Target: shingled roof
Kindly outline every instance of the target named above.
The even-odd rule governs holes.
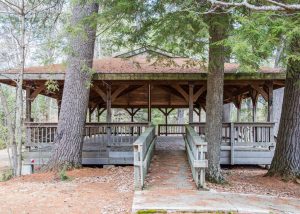
[[[114,73],[154,73],[207,73],[206,68],[197,61],[186,58],[173,58],[159,61],[145,57],[137,56],[132,58],[111,58],[95,59],[93,63],[93,69],[98,73],[107,73],[105,74]],[[34,73],[38,74],[53,73],[65,73],[66,66],[62,64],[52,64],[54,65],[32,67],[28,67],[25,69],[25,73]],[[239,64],[227,63],[225,65],[225,73],[232,73],[243,72],[239,70]],[[277,68],[261,67],[257,72],[264,73],[278,73],[285,72],[281,69]],[[11,70],[7,73],[17,73],[17,70]]]

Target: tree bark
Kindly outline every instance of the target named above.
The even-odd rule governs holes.
[[[93,61],[94,48],[96,29],[96,25],[89,20],[87,22],[87,18],[98,12],[98,4],[90,1],[76,1],[72,8],[71,26],[80,27],[82,31],[70,37],[70,45],[72,52],[68,57],[66,74],[58,125],[57,132],[54,142],[54,148],[45,170],[60,170],[65,167],[68,168],[81,167],[83,135],[89,98],[90,85],[92,74],[91,70]]]
[[[206,113],[206,140],[208,143],[208,169],[206,175],[207,179],[212,182],[220,183],[224,182],[224,178],[221,173],[220,162],[220,152],[222,136],[222,117],[223,103],[224,69],[224,45],[218,43],[226,38],[228,26],[229,26],[229,16],[223,13],[209,14],[206,20],[209,28],[209,53],[208,76],[207,82]]]
[[[273,111],[274,115],[273,118],[273,122],[275,122],[274,129],[274,134],[277,138],[279,126],[281,114],[283,101],[284,88],[280,88],[275,90],[274,89],[273,96]]]
[[[231,120],[231,103],[228,103],[223,105],[223,110],[222,121],[226,123],[229,123]]]
[[[268,175],[276,175],[280,176],[285,179],[293,179],[298,176],[300,176],[300,119],[299,115],[300,109],[300,87],[299,83],[300,79],[300,61],[299,57],[300,51],[300,35],[294,35],[289,45],[291,57],[288,61],[287,70],[287,75],[286,79],[285,86],[282,111],[279,128],[276,146],[275,154],[272,161],[271,166],[268,172]]]
[[[177,118],[178,124],[183,124],[184,122],[184,109],[177,109]]]

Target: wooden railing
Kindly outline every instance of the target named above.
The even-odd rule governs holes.
[[[145,178],[149,168],[155,145],[155,128],[156,127],[152,126],[145,130],[134,143],[133,145],[134,153],[134,177],[135,189],[142,189],[144,186]]]
[[[266,122],[254,122],[250,123],[242,122],[237,123],[223,123],[222,128],[221,156],[221,163],[234,165],[235,164],[270,164],[274,153],[275,143],[273,130],[274,128],[274,123]],[[170,135],[179,135],[186,134],[186,130],[184,128],[184,124],[169,124],[166,126],[160,124],[158,133],[161,135],[166,135],[167,133]],[[190,125],[194,130],[194,131],[200,135],[205,135],[205,123],[191,123]]]
[[[197,188],[205,188],[205,170],[208,166],[208,162],[206,158],[207,148],[207,144],[202,136],[200,137],[190,125],[186,125],[185,129],[186,129],[185,141],[188,158],[191,168],[193,178],[196,184]]]
[[[109,144],[122,143],[126,142],[133,143],[142,132],[148,127],[148,123],[88,123],[85,125],[84,138],[84,142],[93,143],[101,143],[108,142]],[[31,122],[25,123],[26,131],[26,146],[35,146],[38,144],[46,144],[53,143],[57,129],[57,123],[35,123]]]
[[[159,124],[158,127],[158,136],[162,136],[164,135],[166,136],[171,135],[173,136],[185,134],[185,124]]]
[[[237,142],[274,142],[274,132],[273,134],[274,123],[266,122],[262,122],[244,123],[241,122],[237,123],[223,123],[222,128],[222,143],[230,143],[233,138]],[[185,124],[158,124],[158,136],[167,135],[180,135],[185,134]],[[199,135],[205,135],[205,123],[192,123],[190,124]]]

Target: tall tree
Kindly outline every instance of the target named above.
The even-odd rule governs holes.
[[[300,176],[300,142],[299,138],[300,128],[300,118],[299,120],[300,105],[300,31],[299,27],[300,23],[300,6],[299,1],[292,0],[283,2],[273,1],[266,1],[266,4],[252,4],[247,1],[237,2],[215,1],[211,0],[212,4],[218,5],[226,8],[235,7],[244,7],[254,11],[260,11],[259,14],[252,13],[242,24],[248,23],[252,29],[250,31],[246,29],[240,31],[246,41],[250,41],[258,47],[263,47],[263,49],[259,48],[261,51],[254,54],[259,57],[270,55],[282,42],[282,38],[286,38],[287,44],[287,49],[285,53],[286,63],[286,80],[284,94],[283,104],[275,152],[268,175],[276,175],[288,180],[293,179]],[[255,42],[251,37],[256,34]]]
[[[208,168],[206,176],[209,181],[215,182],[219,183],[225,181],[221,173],[220,162],[220,147],[222,139],[222,124],[223,102],[224,78],[224,69],[225,57],[224,53],[225,49],[222,43],[226,38],[227,34],[227,30],[229,27],[229,15],[220,10],[215,13],[209,14],[206,19],[209,29],[209,54],[208,75],[207,79],[206,114],[206,119],[205,136],[208,143]]]
[[[290,56],[288,61],[285,87],[284,94],[283,105],[280,122],[275,153],[271,166],[268,173],[270,175],[278,175],[286,179],[293,179],[298,176],[300,176],[300,116],[299,118],[300,110],[300,43],[300,32],[292,36],[289,46],[289,50]]]
[[[70,33],[69,43],[71,51],[67,61],[67,66],[61,107],[57,132],[54,142],[55,145],[48,163],[45,167],[46,170],[59,170],[65,167],[71,168],[81,166],[81,155],[83,139],[83,135],[89,98],[90,85],[92,74],[92,67],[94,52],[94,46],[96,34],[96,28],[97,24],[93,19],[98,12],[99,5],[94,1],[75,1],[72,6],[72,15],[70,23],[71,28]]]
[[[21,0],[0,0],[1,12],[1,19],[5,20],[2,24],[1,28],[5,29],[9,28],[9,32],[13,38],[12,41],[17,44],[17,54],[14,56],[19,65],[14,65],[18,70],[18,76],[16,80],[12,80],[16,83],[16,99],[14,123],[13,122],[14,131],[14,135],[10,141],[12,143],[11,148],[12,146],[13,167],[14,175],[19,176],[21,175],[22,167],[22,140],[23,106],[23,76],[26,63],[26,54],[28,50],[28,45],[29,41],[28,39],[29,31],[32,29],[31,36],[35,37],[41,26],[45,24],[49,18],[49,12],[54,12],[51,10],[59,4],[59,0],[54,1],[42,0],[33,1]]]

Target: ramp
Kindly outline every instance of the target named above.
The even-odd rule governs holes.
[[[182,189],[187,190],[196,189],[196,186],[193,181],[191,172],[184,147],[184,142],[183,137],[158,137],[156,144],[156,149],[153,157],[151,162],[150,169],[146,178],[145,189],[146,190],[148,189],[153,191],[160,190],[167,190]],[[170,150],[167,149],[170,148]]]

